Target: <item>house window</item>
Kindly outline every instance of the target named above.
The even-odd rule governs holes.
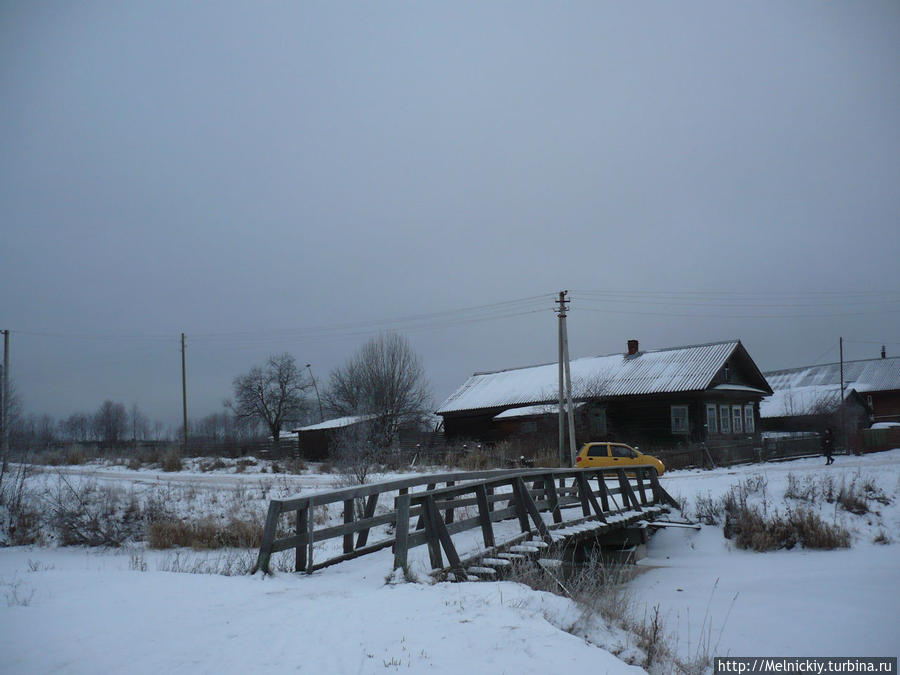
[[[536,421],[526,421],[521,424],[521,433],[535,433],[537,430],[537,425]]]
[[[742,410],[741,406],[737,405],[738,406],[732,406],[732,425],[733,433],[741,433],[742,429]]]
[[[717,405],[706,405],[707,425],[707,430],[708,434],[717,433],[718,426],[717,421]]]
[[[672,433],[679,434],[686,434],[689,432],[688,419],[688,406],[671,406],[671,425]]]
[[[720,406],[719,410],[720,414],[720,430],[722,434],[727,434],[731,433],[730,416],[730,410],[729,406]]]
[[[596,437],[603,437],[607,435],[607,428],[606,407],[596,407],[591,410],[590,417],[590,428],[591,436]]]
[[[751,403],[751,405],[744,405],[744,428],[745,432],[750,433],[754,433],[755,429],[755,424],[754,407]]]

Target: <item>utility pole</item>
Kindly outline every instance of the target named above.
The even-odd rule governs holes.
[[[568,291],[562,291],[559,295],[559,311],[559,392],[558,396],[559,406],[559,448],[560,466],[564,468],[567,464],[566,457],[568,453],[568,466],[574,465],[576,451],[575,447],[574,408],[572,399],[571,382],[566,319],[567,315],[566,304],[570,301],[565,299]],[[566,421],[563,416],[567,414],[568,420],[569,452],[566,454],[565,441],[565,433]],[[565,400],[565,413],[564,410],[564,396]]]
[[[561,468],[566,466],[565,457],[565,430],[566,428],[564,414],[564,367],[563,363],[564,355],[564,349],[563,345],[564,337],[564,325],[566,314],[566,301],[565,299],[566,291],[559,292],[558,329],[558,451],[559,463]]]
[[[841,434],[845,452],[849,454],[847,446],[847,438],[845,420],[845,406],[844,408],[845,398],[844,365],[843,364],[843,339],[841,335],[839,339],[840,376],[840,386],[841,396],[839,408],[841,428]]]
[[[186,454],[187,449],[188,427],[187,407],[186,396],[186,378],[185,355],[185,334],[181,332],[181,352],[182,374],[183,411],[183,454]]]
[[[9,446],[9,364],[10,330],[2,330],[4,337],[3,368],[2,373],[2,406],[0,406],[0,423],[2,423],[2,470],[4,474],[7,469]]]
[[[574,417],[574,407],[572,395],[572,382],[571,378],[569,349],[566,323],[563,319],[563,336],[564,358],[568,423],[569,447],[569,466],[574,467],[576,455]]]
[[[309,371],[312,382],[313,383],[317,398],[320,415],[320,422],[324,422],[324,417],[321,399],[318,390],[316,381],[313,375],[311,368],[311,364],[307,363],[306,366]]]

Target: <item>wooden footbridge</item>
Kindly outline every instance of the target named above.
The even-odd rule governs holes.
[[[392,547],[394,569],[407,567],[410,548],[427,545],[433,576],[466,580],[481,577],[491,578],[518,558],[536,555],[552,547],[562,547],[587,537],[598,538],[655,518],[678,504],[661,486],[653,466],[636,466],[626,469],[606,468],[574,469],[520,469],[426,475],[271,501],[255,570],[269,573],[273,553],[295,549],[294,570],[310,573],[321,568]],[[342,509],[342,521],[335,524],[329,516],[332,504]],[[314,562],[314,551],[322,558]]]

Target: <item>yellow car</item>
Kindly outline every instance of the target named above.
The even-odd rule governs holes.
[[[634,465],[650,465],[656,468],[658,476],[665,472],[665,465],[657,458],[639,453],[633,448],[623,443],[593,442],[584,445],[576,457],[575,468],[623,468]]]

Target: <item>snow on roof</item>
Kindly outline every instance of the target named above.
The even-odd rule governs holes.
[[[574,396],[614,396],[703,390],[739,345],[739,340],[641,352],[632,356],[620,353],[610,355],[575,359],[570,362]],[[555,363],[502,371],[474,374],[439,407],[437,414],[515,405],[531,405],[556,401],[558,397],[558,365]]]
[[[839,385],[817,385],[803,386],[784,389],[776,389],[774,394],[761,400],[760,405],[760,418],[770,418],[812,415],[830,412],[837,408],[841,395],[841,389]],[[845,387],[845,399],[850,397],[855,389]]]
[[[859,393],[895,390],[900,389],[900,357],[852,361],[845,361],[843,365],[845,386],[851,386]],[[828,364],[773,371],[764,373],[767,380],[775,391],[815,385],[840,385],[841,377],[841,368],[839,363]]]
[[[712,388],[715,390],[723,390],[738,391],[768,394],[767,391],[754,387],[744,385],[727,383],[723,383]]]
[[[346,416],[328,420],[315,424],[302,427],[293,431],[300,432],[324,430],[347,427],[357,423],[373,419],[376,415],[371,414],[369,415]]]
[[[559,409],[559,404],[553,405],[544,404],[540,405],[526,406],[509,409],[498,414],[492,419],[505,419],[523,417],[545,415],[558,415]],[[584,405],[584,403],[575,403],[574,408],[578,408]]]

